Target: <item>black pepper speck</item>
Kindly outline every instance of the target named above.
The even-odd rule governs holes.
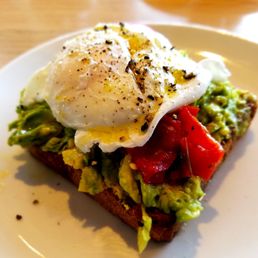
[[[32,203],[34,204],[32,205],[35,205],[39,204],[39,201],[36,199],[35,200],[34,199]]]
[[[166,72],[170,71],[169,70],[169,68],[167,66],[163,66],[163,70]]]
[[[106,40],[105,42],[106,44],[111,45],[113,42],[110,40]]]
[[[146,121],[141,127],[141,131],[144,132],[148,129],[148,124]]]
[[[137,99],[141,104],[143,101],[143,99],[139,97],[137,97]]]
[[[16,216],[16,220],[22,220],[23,217],[21,216],[23,215],[17,214]]]

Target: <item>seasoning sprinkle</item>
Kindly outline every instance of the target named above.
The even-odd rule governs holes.
[[[105,42],[106,44],[111,45],[113,42],[110,40],[106,40]]]
[[[163,70],[167,73],[169,70],[168,66],[163,66]]]
[[[136,64],[134,60],[132,58],[128,63],[125,69],[125,73],[126,71],[128,74],[129,70],[130,68],[131,70],[134,69]]]
[[[122,136],[118,139],[122,142],[124,142],[126,140],[125,136]]]
[[[91,163],[92,166],[97,165],[97,161],[93,160]]]
[[[172,118],[175,120],[177,120],[178,119],[177,114],[172,114]]]
[[[139,97],[137,97],[137,99],[141,104],[143,101],[143,99]]]
[[[154,96],[150,95],[148,95],[147,98],[151,100],[154,100],[155,99]]]
[[[16,216],[16,220],[21,220],[22,219],[22,215],[18,214]]]
[[[176,84],[174,83],[169,83],[169,87],[171,87],[171,88],[172,89],[170,89],[167,90],[169,91],[173,90],[175,93],[176,89]]]
[[[190,80],[196,77],[197,76],[193,73],[192,72],[188,74],[187,75],[185,70],[184,73],[183,78],[186,80]]]
[[[146,121],[141,127],[141,131],[144,132],[148,129],[148,124]]]
[[[32,204],[33,203],[35,205],[39,204],[39,202],[37,199],[33,200]]]

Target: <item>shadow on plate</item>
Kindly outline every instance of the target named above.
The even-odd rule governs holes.
[[[26,162],[19,167],[15,177],[28,185],[35,186],[46,185],[56,191],[61,191],[69,194],[69,207],[72,215],[80,221],[84,221],[83,226],[92,228],[96,231],[108,226],[125,241],[128,247],[137,250],[136,240],[137,234],[123,223],[101,207],[93,200],[83,194],[78,192],[74,186],[60,176],[52,172],[42,164],[31,157],[28,153],[25,152],[15,158]],[[148,247],[140,257],[145,258],[159,257],[180,258],[186,257],[191,258],[196,257],[198,248],[201,242],[202,237],[198,229],[201,224],[209,223],[218,215],[217,211],[206,202],[204,202],[205,209],[199,218],[190,222],[182,227],[181,231],[177,235],[171,243],[159,243],[151,242]],[[249,144],[253,141],[254,135],[250,130],[236,145],[220,169],[207,189],[208,200],[217,193],[222,182],[228,174],[234,170],[235,161],[244,155]]]
[[[103,228],[108,226],[115,232],[121,236],[121,238],[125,240],[128,247],[137,250],[136,237],[135,232],[125,225],[104,209],[88,196],[82,193],[78,192],[74,185],[69,182],[59,175],[55,173],[41,163],[36,160],[32,157],[27,152],[23,152],[21,155],[14,157],[18,160],[25,162],[19,167],[15,177],[23,182],[27,185],[34,186],[40,186],[45,185],[54,190],[55,191],[59,191],[67,193],[69,197],[68,203],[70,211],[72,216],[83,222],[83,227],[88,227],[96,231]],[[47,190],[46,194],[48,194],[50,190]],[[107,242],[110,243],[110,240]]]

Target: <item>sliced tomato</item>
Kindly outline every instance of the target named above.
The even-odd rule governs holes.
[[[189,113],[190,112],[191,115],[195,117],[197,117],[199,110],[199,108],[195,106],[190,106],[190,105],[188,106],[184,106],[178,110],[180,111],[178,112],[183,111],[186,109]]]
[[[172,151],[168,152],[161,149],[156,148],[152,150],[145,148],[142,150],[139,148],[135,148],[128,152],[131,154],[133,162],[136,164],[137,168],[141,173],[142,176],[145,183],[154,184],[160,184],[164,182],[165,170],[166,172],[176,158],[176,153]]]
[[[207,181],[211,178],[217,167],[221,162],[224,155],[224,151],[222,147],[215,139],[211,137],[206,128],[193,116],[191,111],[186,107],[184,107],[179,110],[178,115],[184,129],[185,137],[181,141],[181,147],[183,155],[186,157],[186,163],[185,163],[188,167],[188,172],[184,171],[184,174],[200,176],[203,180]],[[185,168],[186,171],[186,165]]]
[[[165,115],[159,123],[153,135],[149,141],[145,145],[141,147],[131,148],[127,149],[127,150],[136,166],[141,173],[145,183],[158,184],[162,183],[164,180],[165,171],[167,171],[177,157],[177,153],[180,147],[181,131],[181,122],[177,120],[172,119],[169,115]]]
[[[223,159],[224,153],[223,149],[217,141],[211,137],[205,127],[196,119],[199,109],[193,106],[184,106],[178,110],[175,114],[177,118],[170,114],[164,116],[157,126],[153,135],[147,143],[143,147],[130,148],[126,150],[131,156],[132,160],[141,174],[145,183],[156,184],[164,183],[165,173],[171,166],[175,160],[179,157],[181,161],[173,176],[171,172],[172,180],[174,176],[177,180],[181,175],[181,178],[189,177],[193,175],[199,176],[206,181],[210,179],[217,167]]]
[[[169,115],[165,115],[161,120],[158,125],[157,128],[154,133],[154,138],[156,139],[156,143],[160,146],[158,147],[168,151],[175,150],[179,147],[179,143],[182,136],[182,132],[181,121],[178,120],[173,118]]]

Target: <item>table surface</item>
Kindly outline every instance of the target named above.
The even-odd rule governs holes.
[[[227,30],[248,39],[258,43],[258,0],[218,0],[214,1],[202,0],[105,0],[68,0],[64,1],[60,0],[14,0],[0,0],[0,68],[4,65],[20,54],[33,47],[56,36],[72,31],[78,30],[95,24],[99,22],[124,21],[142,23],[180,23],[187,24],[192,23],[204,25]]]

